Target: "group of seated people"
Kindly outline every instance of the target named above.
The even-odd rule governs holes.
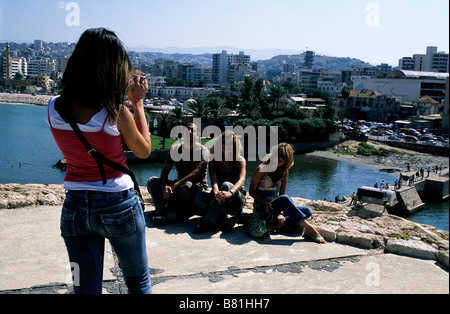
[[[196,227],[194,232],[198,234],[213,231],[220,231],[227,233],[232,231],[247,201],[247,193],[244,189],[246,174],[246,160],[241,154],[241,144],[236,134],[230,131],[226,131],[216,139],[214,144],[210,150],[198,142],[197,126],[190,121],[186,126],[190,134],[185,134],[183,143],[173,145],[164,164],[160,177],[151,177],[146,185],[153,199],[155,210],[152,215],[152,221],[156,224],[161,225],[173,222],[180,219],[187,219],[195,215],[202,216],[201,221]],[[318,243],[327,243],[314,227],[307,220],[313,215],[310,208],[297,206],[286,193],[289,171],[294,164],[294,151],[291,145],[283,143],[275,147],[272,153],[257,168],[253,174],[249,190],[250,196],[254,198],[254,210],[248,224],[249,235],[259,239],[271,232],[282,228],[294,231],[302,228],[311,239]],[[267,172],[265,166],[271,162],[271,158],[278,158],[275,171]],[[169,179],[169,173],[175,165],[179,179],[173,181]],[[212,190],[208,185],[207,179],[208,165]]]

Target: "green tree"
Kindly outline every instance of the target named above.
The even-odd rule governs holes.
[[[245,101],[247,102],[243,102],[240,106],[240,114],[251,119],[254,121],[260,119],[262,116],[260,107],[258,103],[254,101]]]
[[[162,140],[162,149],[165,149],[165,145],[166,141],[167,133],[172,124],[173,115],[172,112],[160,112],[156,117],[159,121],[163,139]]]
[[[175,125],[183,125],[184,113],[181,107],[177,107],[171,111],[172,117],[172,126]]]
[[[190,102],[190,108],[186,111],[191,114],[196,118],[200,118],[201,120],[202,126],[206,126],[208,116],[209,112],[208,106],[206,101],[202,99],[198,99],[198,100]]]
[[[269,98],[269,102],[270,102],[275,106],[276,110],[276,115],[278,118],[279,114],[279,109],[280,105],[284,99],[286,95],[286,91],[282,88],[278,86],[275,86],[271,87],[268,98]]]
[[[222,97],[215,95],[214,96],[206,98],[206,102],[208,109],[209,114],[213,119],[213,125],[218,126],[222,128],[222,127],[219,122],[219,117],[225,115],[229,112],[229,110],[226,106],[226,101],[227,100]]]
[[[262,78],[258,78],[255,83],[254,85],[253,92],[254,97],[256,101],[257,102],[261,105],[262,105],[261,103],[266,100],[266,95],[264,91],[264,79]]]
[[[245,77],[244,85],[242,86],[241,91],[241,98],[242,102],[250,102],[253,100],[254,96],[254,90],[255,84],[252,78],[250,77]]]

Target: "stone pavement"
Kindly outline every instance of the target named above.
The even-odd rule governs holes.
[[[449,293],[449,278],[448,269],[435,261],[414,258],[391,254],[385,254],[381,251],[363,249],[337,243],[319,245],[301,237],[277,235],[260,240],[249,239],[241,225],[232,234],[213,233],[194,235],[193,230],[197,220],[157,228],[149,222],[147,232],[147,244],[154,294],[341,294],[345,293],[364,294],[410,294]],[[59,231],[60,206],[42,206],[0,210],[0,294],[63,294],[71,292],[71,276],[65,247]],[[104,282],[104,293],[127,293],[111,249],[107,244],[105,257]]]

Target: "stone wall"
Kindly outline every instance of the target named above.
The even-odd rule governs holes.
[[[315,226],[328,242],[334,242],[363,248],[371,250],[381,250],[385,252],[418,258],[436,260],[449,268],[449,232],[439,230],[430,226],[414,223],[405,219],[385,213],[379,216],[368,215],[361,210],[354,210],[348,206],[348,203],[339,204],[322,201],[315,201],[299,198],[293,198],[297,205],[310,207],[313,211],[313,216],[310,223]],[[26,185],[12,184],[0,185],[0,210],[11,210],[15,208],[34,207],[45,205],[54,206],[61,206],[65,198],[65,192],[62,185],[46,185],[32,184]],[[152,199],[144,186],[141,191],[148,211],[153,211]],[[248,196],[248,204],[244,211],[244,215],[249,215],[253,207],[253,199]]]

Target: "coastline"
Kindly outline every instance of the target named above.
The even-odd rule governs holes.
[[[339,144],[332,148],[322,150],[318,149],[306,155],[322,158],[349,163],[388,173],[398,177],[400,174],[407,175],[411,175],[421,168],[427,169],[429,167],[433,168],[437,165],[443,165],[444,169],[449,169],[449,161],[448,157],[437,156],[389,146],[379,142],[368,141],[368,143],[378,149],[384,149],[392,153],[388,157],[372,156],[364,156],[356,154],[351,155],[339,153],[345,151],[351,151],[355,153],[358,151],[359,142],[350,140]],[[13,94],[5,93],[0,93],[0,102],[15,104],[29,104],[33,105],[46,106],[48,102],[53,96],[47,95]],[[408,163],[411,169],[408,173]]]
[[[433,167],[442,164],[445,170],[449,168],[449,161],[448,157],[436,156],[403,149],[396,148],[377,142],[368,141],[368,144],[374,146],[378,149],[382,148],[393,153],[387,157],[373,156],[351,155],[345,155],[337,152],[341,151],[345,148],[357,153],[359,142],[353,141],[347,141],[340,144],[337,147],[324,150],[312,152],[306,155],[350,163],[370,168],[376,170],[390,173],[396,176],[403,174],[410,174],[414,173],[421,168]],[[407,166],[408,162],[412,170],[408,172]]]
[[[30,94],[18,94],[0,93],[0,102],[15,104],[29,104],[34,105],[45,106],[47,105],[49,101],[53,96],[45,95],[36,95],[34,96]]]

